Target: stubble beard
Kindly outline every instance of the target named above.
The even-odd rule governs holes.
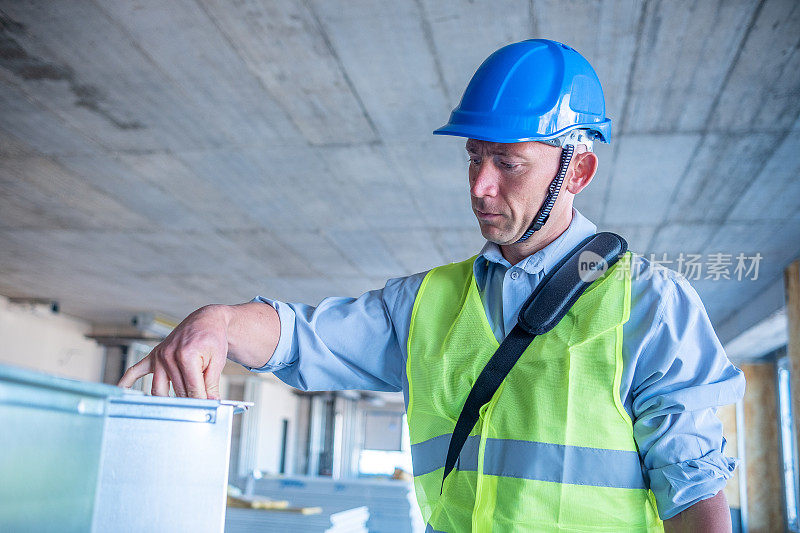
[[[515,234],[512,229],[507,228],[505,224],[499,226],[494,224],[484,223],[478,221],[481,231],[483,237],[489,241],[499,245],[507,245],[516,242]]]

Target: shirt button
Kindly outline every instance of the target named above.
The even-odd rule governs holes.
[[[519,276],[519,272],[515,270],[511,272],[510,277],[514,280],[516,280]]]

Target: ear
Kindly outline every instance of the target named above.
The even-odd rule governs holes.
[[[571,172],[568,175],[566,181],[566,187],[569,192],[573,194],[577,194],[589,184],[597,171],[598,163],[598,157],[592,152],[584,151],[579,153],[576,151],[571,162],[570,167]]]

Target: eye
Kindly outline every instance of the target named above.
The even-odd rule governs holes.
[[[509,170],[513,170],[517,169],[520,165],[516,163],[514,163],[503,161],[498,161],[498,167],[499,165],[502,169]]]
[[[481,161],[480,157],[473,155],[468,155],[468,163],[471,165],[479,165]]]

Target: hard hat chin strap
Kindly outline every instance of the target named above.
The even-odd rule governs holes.
[[[546,222],[555,203],[574,152],[575,146],[572,144],[565,144],[562,149],[559,170],[555,178],[551,181],[547,195],[532,223],[523,235],[515,244],[526,241],[534,232],[539,230]]]

